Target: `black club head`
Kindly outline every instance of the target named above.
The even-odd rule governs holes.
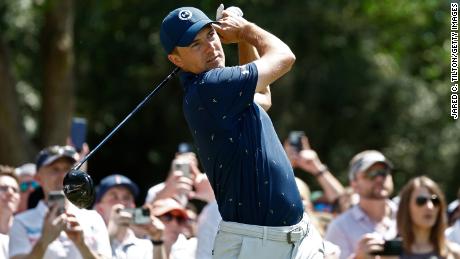
[[[72,169],[67,174],[64,179],[63,183],[64,187],[64,192],[68,200],[76,206],[80,208],[87,208],[93,204],[95,197],[95,193],[93,181],[91,177],[87,173],[80,170],[76,170]]]

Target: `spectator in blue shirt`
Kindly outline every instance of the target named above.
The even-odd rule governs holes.
[[[195,142],[200,160],[212,186],[223,221],[220,224],[213,251],[214,258],[288,258],[308,258],[318,256],[323,257],[323,243],[318,233],[309,223],[308,217],[303,214],[302,202],[295,182],[292,168],[269,117],[263,108],[254,102],[254,94],[259,93],[267,93],[267,86],[288,72],[296,59],[287,45],[273,35],[235,13],[227,10],[222,11],[222,18],[215,22],[211,21],[201,10],[191,7],[181,7],[167,14],[161,25],[160,38],[169,60],[182,69],[181,82],[184,90],[183,107],[185,117]],[[222,44],[238,43],[240,60],[248,63],[238,66],[226,67]],[[254,50],[261,58],[248,53]]]

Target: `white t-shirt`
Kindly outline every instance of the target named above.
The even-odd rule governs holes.
[[[9,236],[4,234],[1,234],[0,232],[0,258],[8,258],[8,250]]]
[[[448,228],[445,233],[448,240],[452,242],[454,242],[460,245],[460,219],[456,221],[455,224]]]
[[[15,216],[10,232],[9,253],[10,257],[18,255],[30,253],[33,247],[40,237],[42,232],[43,222],[48,210],[48,208],[42,199],[35,208],[26,211]],[[111,258],[111,250],[107,228],[101,216],[96,211],[83,209],[79,209],[73,205],[69,204],[68,212],[74,214],[83,229],[85,242],[91,250],[108,258]],[[83,259],[74,243],[69,239],[63,230],[58,237],[49,245],[44,255],[43,259],[54,259],[58,258],[73,259]]]
[[[150,240],[137,238],[131,229],[128,229],[125,239],[121,242],[114,240],[111,242],[112,248],[112,253],[113,259],[128,259],[132,258],[139,259],[153,259],[153,246]]]
[[[202,258],[195,257],[197,244],[197,239],[193,237],[189,239],[186,238],[183,234],[179,234],[178,238],[171,248],[170,257],[168,258],[173,259],[200,259]]]

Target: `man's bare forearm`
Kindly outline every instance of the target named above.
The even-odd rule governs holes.
[[[259,73],[263,75],[261,78],[259,75],[259,81],[257,85],[257,91],[259,91],[266,86],[270,84],[290,70],[295,61],[295,56],[288,46],[278,38],[272,34],[264,30],[255,24],[253,23],[247,22],[240,32],[239,37],[243,43],[245,42],[255,47],[260,57],[260,59],[256,61]]]

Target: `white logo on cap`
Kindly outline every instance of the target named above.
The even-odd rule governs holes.
[[[191,19],[192,15],[192,12],[188,10],[181,10],[178,15],[179,19],[183,20],[187,20]]]

